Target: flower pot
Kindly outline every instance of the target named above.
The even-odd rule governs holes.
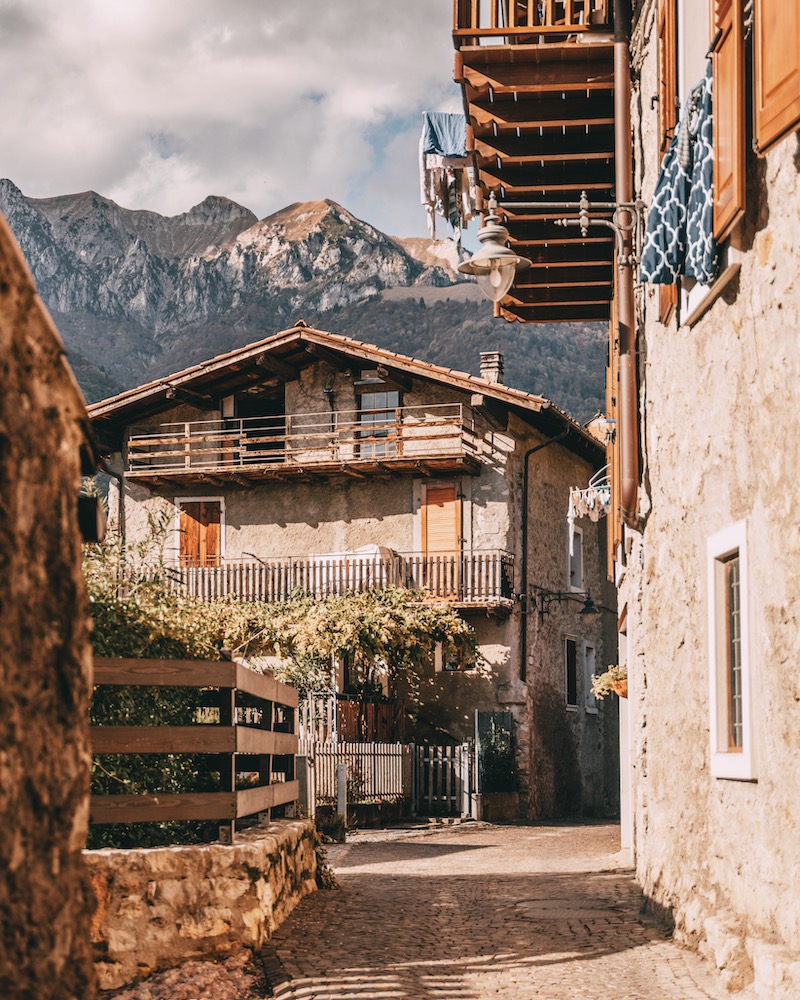
[[[626,677],[625,679],[612,683],[611,686],[612,690],[621,698],[628,698],[628,681]]]

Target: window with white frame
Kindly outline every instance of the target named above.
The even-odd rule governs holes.
[[[570,637],[565,637],[565,680],[566,702],[567,708],[573,710],[577,709],[578,702],[577,685],[577,639]]]
[[[588,643],[584,643],[584,692],[585,710],[589,713],[597,713],[597,708],[596,699],[592,689],[592,682],[596,672],[597,659],[595,646]]]
[[[584,591],[583,536],[583,530],[579,527],[575,527],[571,537],[568,541],[567,558],[568,586],[571,591]]]
[[[746,522],[740,521],[708,539],[709,642],[711,771],[715,777],[745,780],[752,780],[756,777],[751,719],[748,602],[748,571],[746,533]]]

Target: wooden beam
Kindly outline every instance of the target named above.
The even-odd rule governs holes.
[[[393,384],[403,391],[410,391],[412,386],[411,380],[409,376],[385,365],[379,364],[376,369],[380,377]]]
[[[299,377],[299,370],[267,352],[264,352],[256,357],[255,362],[257,366],[273,373],[286,381],[296,381]]]
[[[474,393],[471,397],[471,406],[473,410],[482,415],[494,429],[506,431],[508,424],[508,409],[490,396],[480,393]]]
[[[516,162],[529,159],[541,162],[552,160],[567,162],[581,159],[614,157],[614,129],[604,126],[585,131],[581,125],[579,130],[571,127],[564,132],[546,131],[542,134],[508,135],[488,136],[484,139],[476,138],[475,149],[479,155],[487,159],[494,159],[499,156],[503,162]]]
[[[182,400],[205,410],[215,410],[219,408],[218,404],[211,396],[198,393],[180,386],[173,386],[169,385],[166,390],[166,398]]]
[[[567,99],[548,97],[542,99],[478,101],[470,106],[470,113],[481,129],[495,125],[499,130],[508,129],[585,124],[602,124],[613,125],[613,101],[611,93],[603,91],[588,97],[582,95]]]
[[[339,371],[345,373],[349,373],[359,366],[357,362],[352,359],[345,357],[318,344],[309,342],[305,344],[305,351],[312,356],[327,363]]]
[[[575,91],[586,91],[613,90],[614,82],[612,61],[599,59],[583,62],[547,63],[538,65],[530,63],[523,63],[477,67],[464,66],[464,78],[468,85],[476,90],[475,99],[484,99],[490,90],[495,93],[555,93]]]
[[[345,463],[341,463],[341,471],[347,476],[358,479],[367,479],[370,477],[365,473],[357,470]]]

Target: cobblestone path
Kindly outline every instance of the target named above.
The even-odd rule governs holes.
[[[712,970],[695,955],[670,941],[656,923],[640,914],[641,896],[630,871],[616,855],[619,827],[608,825],[532,827],[463,826],[423,836],[357,834],[357,841],[328,850],[341,888],[305,898],[272,940],[268,971],[278,1000],[480,1000],[497,996],[511,1000],[695,1000],[725,997]]]

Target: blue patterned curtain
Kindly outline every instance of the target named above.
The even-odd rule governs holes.
[[[677,127],[661,167],[649,215],[640,269],[640,279],[645,282],[659,284],[674,284],[682,274],[707,284],[716,277],[719,267],[719,250],[713,235],[713,133],[711,65],[709,61],[705,77],[695,87],[683,106]]]

